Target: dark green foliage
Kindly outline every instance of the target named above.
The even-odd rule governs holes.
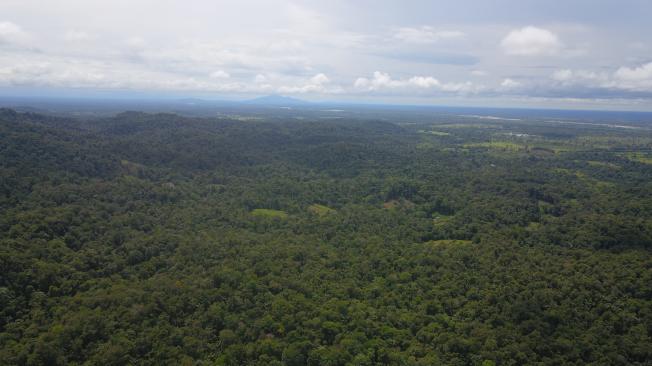
[[[0,110],[0,365],[144,364],[265,365],[650,365],[652,354],[652,166],[623,150],[649,151],[651,135],[645,130],[629,132],[528,123],[489,122],[481,129],[474,120],[435,124],[440,134],[420,133],[433,127],[431,122],[403,125],[355,119],[325,122],[192,119],[166,114],[124,113],[110,119],[81,121]],[[506,129],[539,136],[528,138],[505,136]]]

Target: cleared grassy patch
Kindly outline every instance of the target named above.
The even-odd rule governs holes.
[[[434,214],[432,217],[433,226],[437,228],[440,228],[444,226],[448,223],[453,219],[453,216],[446,215],[440,214]]]
[[[641,163],[648,164],[652,164],[652,156],[648,154],[640,153],[630,153],[626,154],[626,156],[629,160]]]
[[[313,204],[308,207],[308,211],[311,213],[321,216],[326,215],[330,213],[334,213],[336,210],[333,209],[324,205],[317,204]]]
[[[588,164],[593,167],[602,167],[617,170],[621,169],[621,167],[619,165],[607,162],[597,161],[587,161]]]
[[[494,149],[509,151],[520,151],[525,150],[525,146],[523,145],[510,142],[498,141],[494,141],[490,142],[476,143],[462,145],[467,148],[472,148],[476,147]]]
[[[428,142],[417,143],[416,148],[419,150],[423,150],[432,149],[436,147],[437,146],[432,143]]]
[[[412,202],[408,200],[402,199],[398,200],[391,200],[384,203],[383,204],[383,208],[391,210],[394,209],[398,209],[400,208],[405,209],[409,209],[414,208],[415,204]]]
[[[463,245],[468,245],[472,243],[472,241],[468,240],[432,240],[434,241],[429,241],[428,243],[435,246],[450,246],[454,245],[458,246]]]
[[[449,133],[440,131],[430,130],[419,130],[418,132],[420,133],[433,135],[438,136],[448,136],[451,134]]]
[[[126,160],[121,160],[121,166],[123,173],[123,174],[130,175],[137,175],[143,172],[146,168],[144,165]]]
[[[454,129],[477,129],[479,128],[484,129],[500,129],[503,127],[499,125],[483,124],[440,124],[436,125],[437,128]]]
[[[256,217],[275,218],[284,219],[288,217],[287,213],[283,211],[270,209],[255,209],[251,211],[251,214]]]

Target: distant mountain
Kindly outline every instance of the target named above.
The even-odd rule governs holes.
[[[208,103],[210,102],[202,99],[194,98],[184,98],[186,99],[182,99],[178,100],[178,103],[186,105],[199,105]]]
[[[295,98],[278,95],[269,95],[245,101],[244,103],[251,104],[261,105],[278,106],[289,106],[304,105],[309,104],[309,102]]]

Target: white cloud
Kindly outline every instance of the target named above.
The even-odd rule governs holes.
[[[64,56],[39,53],[22,53],[14,52],[0,53],[0,86],[11,87],[21,86],[57,88],[84,88],[152,91],[156,90],[184,92],[249,93],[266,93],[275,92],[291,94],[319,93],[324,94],[340,93],[343,89],[338,85],[334,85],[326,74],[319,73],[307,78],[285,75],[281,73],[257,74],[246,79],[239,78],[233,79],[229,73],[220,68],[204,74],[193,71],[184,75],[173,68],[152,67],[149,61],[155,58],[145,50],[147,62],[135,62],[131,59],[82,59],[72,56]],[[195,62],[195,67],[204,67],[203,62]]]
[[[415,76],[408,79],[394,79],[387,73],[376,71],[371,79],[361,77],[356,79],[354,83],[354,87],[371,91],[375,91],[383,89],[393,89],[410,87],[417,88],[432,88],[441,86],[441,83],[435,78],[428,76],[427,77],[421,76]]]
[[[550,78],[562,86],[567,86],[604,89],[629,91],[634,92],[652,92],[652,62],[635,67],[621,67],[612,72],[602,71],[597,72],[590,70],[576,70],[564,69],[555,71]]]
[[[615,75],[618,79],[632,81],[641,81],[648,80],[652,79],[652,62],[633,68],[625,67],[621,67],[616,71]]]
[[[532,26],[528,26],[523,28],[513,30],[502,40],[501,45],[504,51],[510,55],[532,56],[545,55],[549,55],[557,53],[560,49],[562,45],[557,35],[549,30]]]
[[[411,27],[405,27],[397,28],[394,33],[393,38],[404,42],[411,43],[421,44],[434,43],[443,40],[459,38],[464,37],[464,33],[459,31],[443,30],[438,31],[429,26],[422,26],[417,28]]]
[[[153,66],[183,74],[203,73],[209,74],[217,70],[229,70],[230,74],[247,75],[248,79],[253,74],[269,75],[273,74],[285,74],[289,76],[304,76],[314,73],[314,67],[311,61],[300,52],[287,52],[287,50],[279,50],[267,43],[254,40],[208,41],[195,39],[189,40],[163,42],[159,44],[154,41],[141,42],[137,39],[124,48],[123,55],[131,61],[143,62]]]
[[[0,45],[5,44],[21,44],[28,40],[29,36],[24,30],[17,25],[11,22],[6,21],[2,21],[0,24]]]
[[[441,83],[436,79],[432,77],[414,76],[416,77],[413,77],[408,80],[408,84],[421,88],[428,88],[437,87],[441,86]]]
[[[277,89],[278,93],[289,94],[303,94],[310,93],[333,94],[341,92],[343,90],[339,87],[330,87],[327,85],[331,83],[329,78],[323,73],[320,73],[315,75],[306,81],[302,85],[288,86],[282,86]]]
[[[486,76],[489,74],[485,71],[481,70],[473,70],[472,72],[471,70],[471,75],[478,77],[481,77]]]
[[[442,91],[447,92],[462,94],[475,94],[480,92],[484,90],[484,87],[475,84],[469,81],[464,82],[454,83],[443,83],[440,87]]]
[[[210,74],[210,78],[215,79],[226,79],[230,78],[230,74],[226,72],[223,70],[219,70],[215,71]]]
[[[238,82],[226,82],[222,79],[216,80],[209,77],[198,78],[152,69],[144,65],[132,63],[123,63],[112,61],[82,61],[72,58],[47,55],[32,55],[28,57],[10,54],[0,55],[0,85],[10,87],[21,86],[59,88],[85,88],[131,90],[145,90],[219,92],[226,93],[232,92],[251,93],[269,92],[270,88],[263,85],[254,85]]]
[[[552,77],[553,79],[557,81],[564,82],[572,79],[573,75],[573,71],[566,69],[562,69],[564,70],[559,70],[555,71]]]
[[[621,88],[622,88],[634,91],[645,92],[652,92],[652,62],[650,62],[634,68],[626,67],[620,67],[614,74],[615,83]]]
[[[400,91],[404,93],[430,91],[448,92],[457,93],[478,93],[483,88],[470,82],[454,83],[443,83],[431,76],[416,76],[406,79],[394,79],[387,73],[376,71],[371,79],[363,77],[357,78],[354,83],[354,88],[363,91],[375,92],[376,91]]]
[[[83,42],[91,40],[95,37],[94,36],[86,32],[77,30],[69,30],[64,34],[63,39],[68,42]]]
[[[378,90],[384,88],[397,88],[406,86],[407,84],[405,81],[393,80],[389,74],[378,71],[375,71],[372,79],[361,77],[355,80],[354,85],[356,88],[365,89],[371,91]]]
[[[146,40],[140,37],[130,37],[125,40],[125,44],[129,47],[136,49],[143,49],[147,47],[147,43]]]
[[[504,89],[515,89],[521,86],[523,84],[519,82],[509,78],[507,78],[503,80],[500,86]]]
[[[319,73],[311,78],[310,80],[310,84],[317,85],[321,85],[325,84],[330,83],[330,79],[324,74],[323,73]]]
[[[255,83],[264,83],[266,82],[268,78],[265,75],[261,74],[257,74],[254,79]]]

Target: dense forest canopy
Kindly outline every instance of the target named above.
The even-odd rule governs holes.
[[[649,365],[652,361],[652,129],[644,124],[623,126],[600,122],[421,114],[334,114],[333,118],[293,115],[280,110],[277,115],[199,117],[131,112],[100,118],[57,117],[2,109],[0,113],[0,364],[13,365],[194,365]]]

